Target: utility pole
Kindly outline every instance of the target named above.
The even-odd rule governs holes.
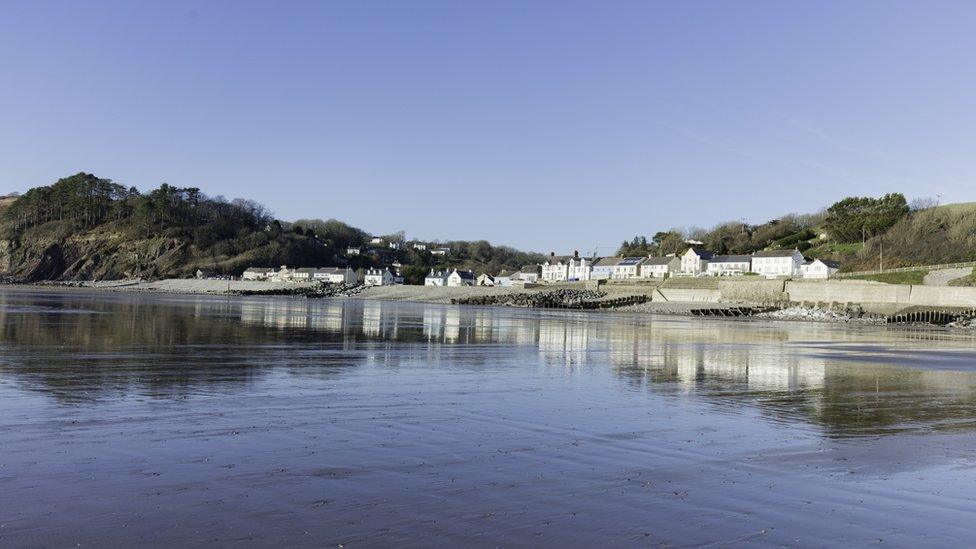
[[[879,264],[879,270],[883,272],[883,238],[879,240],[880,245]]]

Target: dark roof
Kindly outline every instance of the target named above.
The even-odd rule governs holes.
[[[752,257],[768,258],[773,257],[790,257],[797,253],[797,250],[767,250],[755,252]]]
[[[691,246],[689,249],[694,251],[699,257],[706,260],[710,260],[714,255],[714,253],[703,248],[699,246]]]
[[[313,268],[298,268],[300,269],[296,269],[292,272],[310,274],[315,272],[319,269]]]
[[[676,257],[649,257],[644,259],[643,265],[667,265],[676,260]]]
[[[824,259],[815,259],[812,261],[819,261],[831,268],[839,268],[840,266],[839,262],[835,261],[836,260]]]
[[[465,271],[457,269],[455,269],[454,272],[458,273],[459,277],[463,279],[475,279],[475,277],[473,273],[469,271]]]
[[[549,263],[550,265],[560,263],[567,263],[575,257],[566,255],[568,256],[551,256],[546,259],[546,263]]]
[[[314,269],[315,272],[320,273],[337,274],[346,272],[348,268],[330,267],[322,268]]]
[[[251,267],[247,269],[243,272],[256,272],[263,273],[274,270],[274,268],[268,267]]]
[[[595,267],[603,267],[610,266],[610,267],[618,265],[623,258],[617,257],[609,257],[605,258],[602,258],[592,265]]]
[[[752,257],[749,255],[715,255],[710,261],[713,263],[747,263],[751,262]]]
[[[635,266],[643,263],[646,258],[642,256],[640,257],[626,257],[620,260],[616,265],[623,266]]]

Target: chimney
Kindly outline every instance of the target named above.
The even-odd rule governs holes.
[[[554,252],[550,252],[550,258],[554,258],[555,257],[555,253]]]
[[[574,250],[574,254],[573,254],[575,259],[579,259],[579,252],[578,250]]]

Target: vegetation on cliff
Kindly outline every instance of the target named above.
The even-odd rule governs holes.
[[[337,220],[303,220],[293,223],[276,220],[264,206],[249,200],[207,196],[197,187],[180,188],[165,184],[147,193],[89,174],[81,173],[0,201],[0,274],[19,280],[49,280],[187,277],[199,270],[216,275],[238,275],[249,266],[271,266],[284,265],[311,266],[348,265],[359,269],[398,261],[407,266],[408,275],[416,281],[431,268],[514,269],[543,257],[480,242],[450,242],[451,255],[434,257],[427,251],[385,248],[351,257],[346,254],[347,247],[366,247],[370,234]],[[403,234],[392,236],[403,240]]]

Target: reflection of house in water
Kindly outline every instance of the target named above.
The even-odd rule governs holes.
[[[541,355],[546,358],[570,364],[580,364],[585,363],[589,344],[588,335],[589,322],[566,318],[541,318],[538,323],[538,347]]]
[[[444,321],[443,316],[445,311],[444,307],[425,306],[423,313],[423,334],[424,338],[430,341],[440,341],[443,337],[443,331]]]
[[[309,315],[310,303],[306,300],[261,301],[255,300],[241,303],[241,319],[243,324],[258,325],[280,328],[306,328],[311,324]]]
[[[365,336],[377,338],[381,335],[382,317],[382,303],[378,301],[367,301],[363,303],[362,331]]]

